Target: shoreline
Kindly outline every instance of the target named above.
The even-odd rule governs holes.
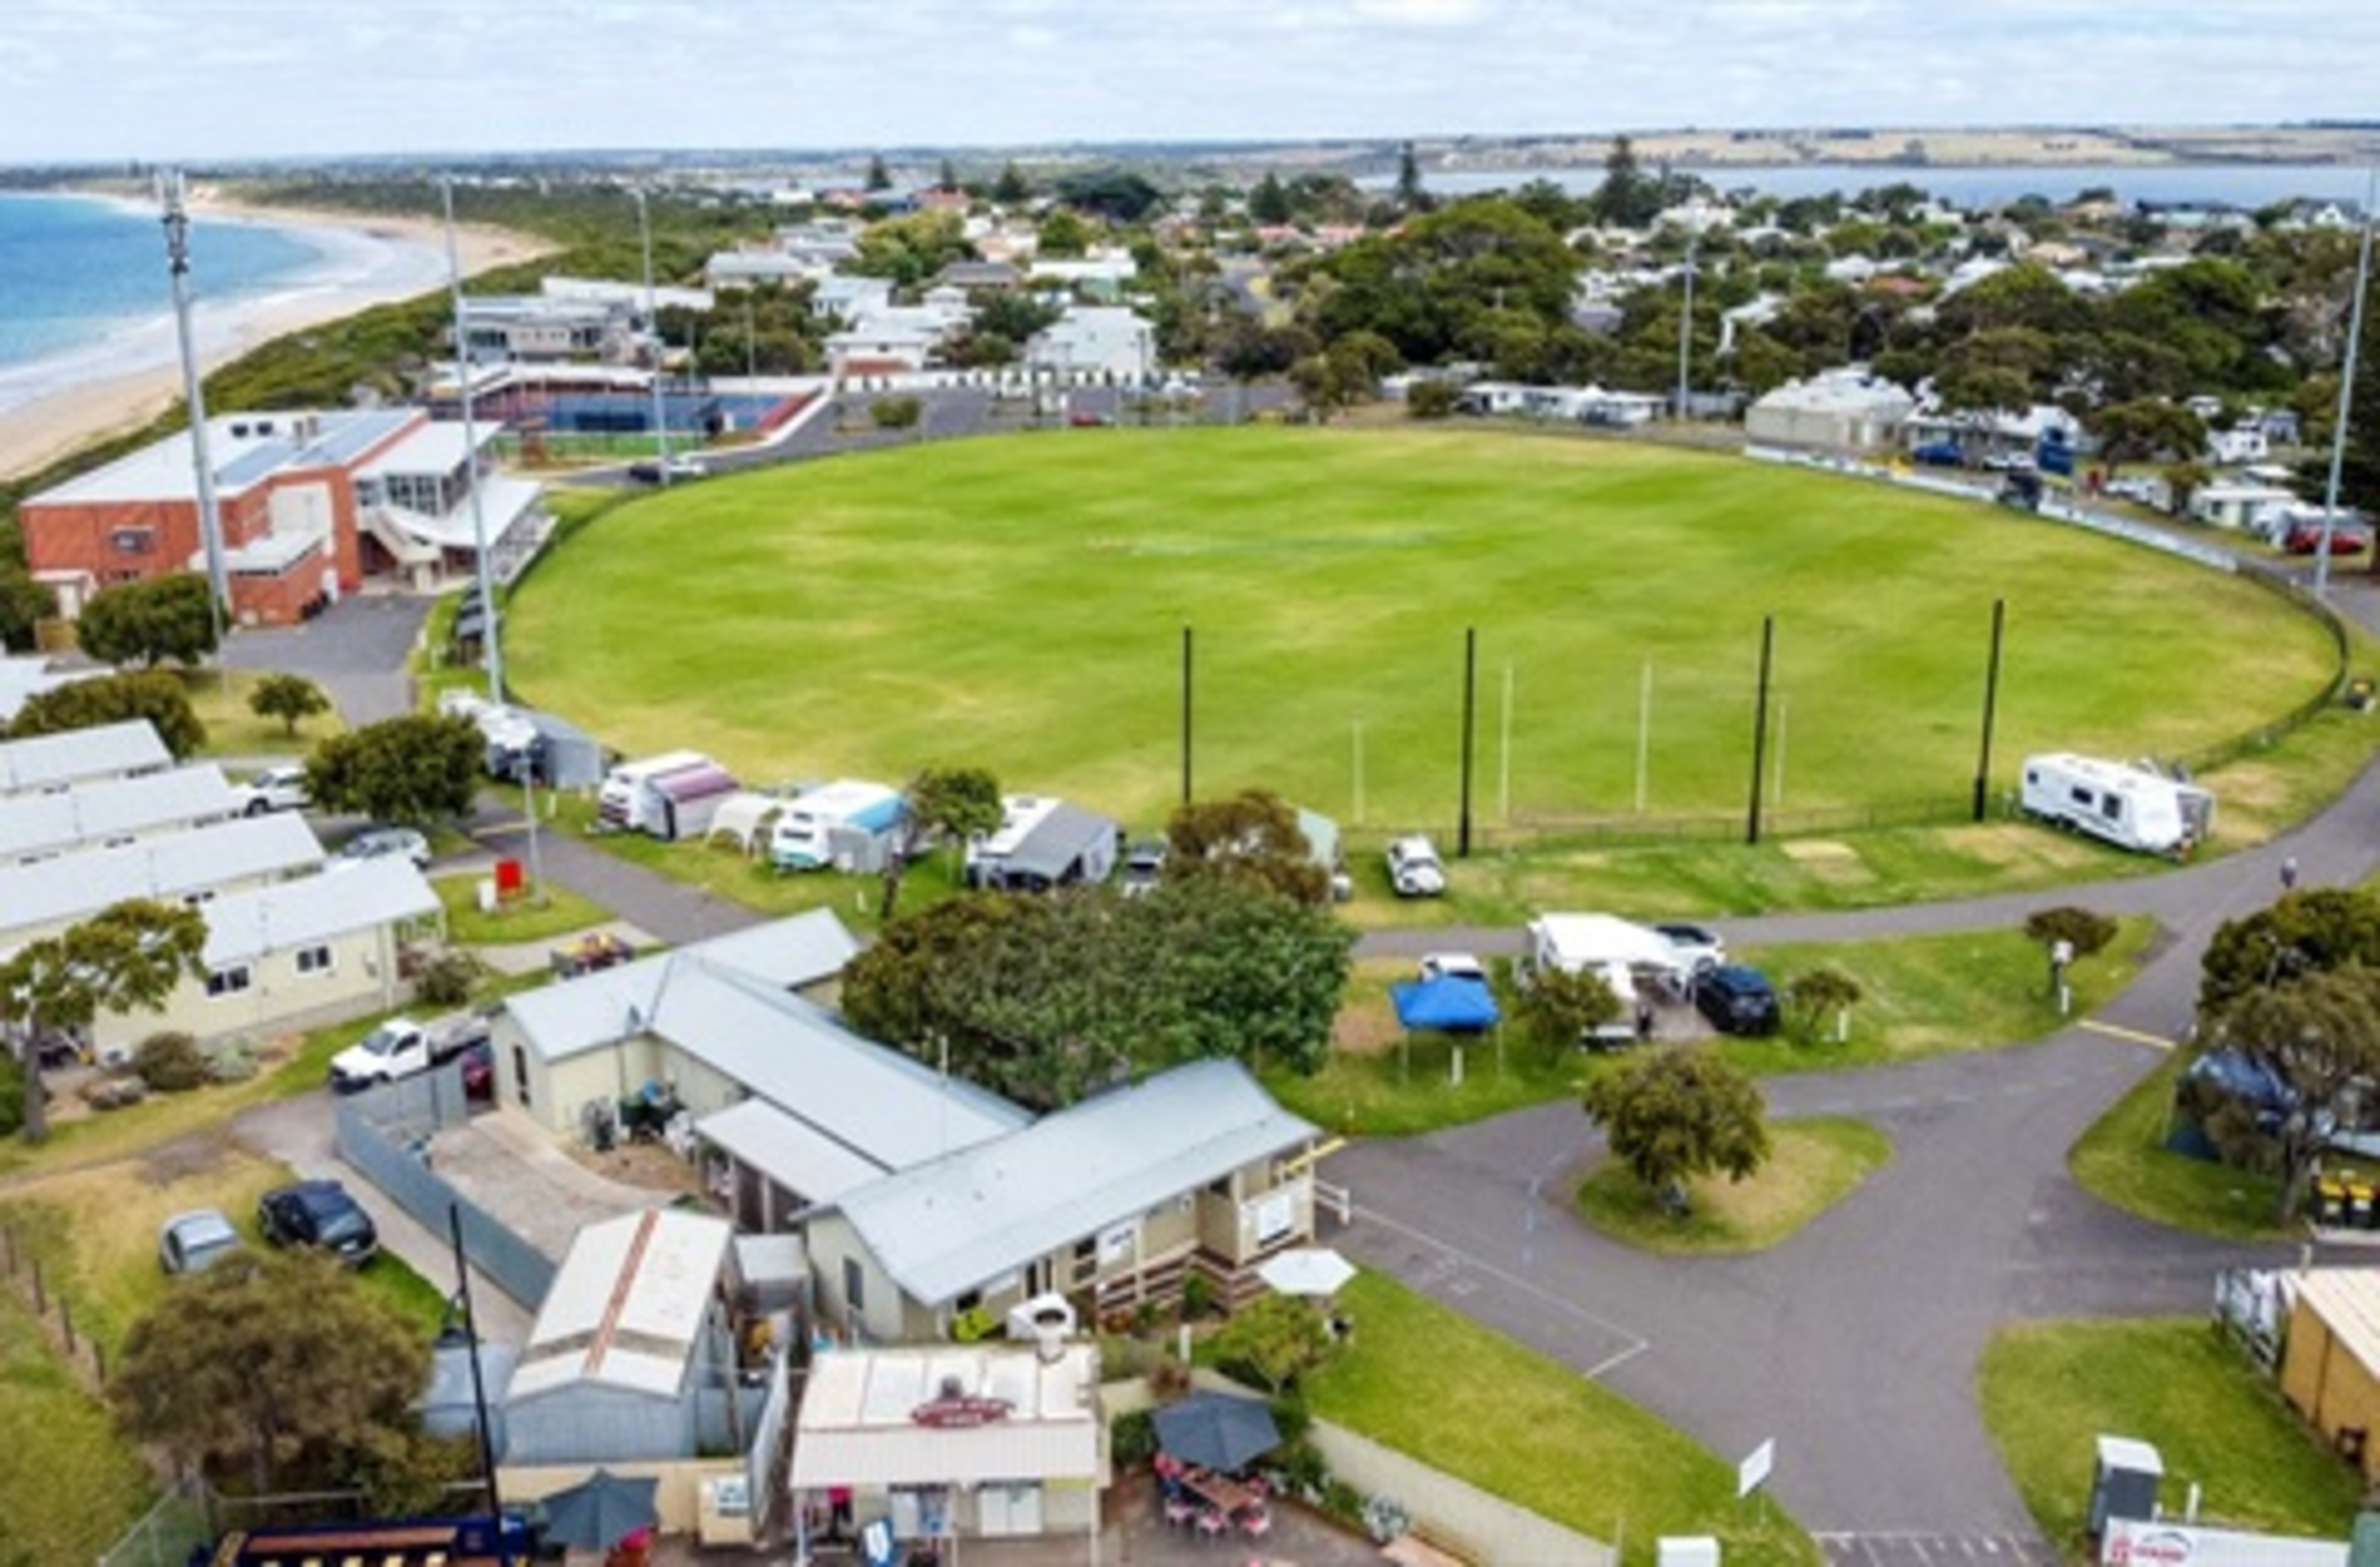
[[[248,224],[292,232],[319,253],[318,262],[266,294],[212,303],[203,296],[203,270],[193,270],[200,289],[191,311],[196,354],[208,372],[279,336],[445,286],[448,274],[443,225],[414,217],[261,206],[232,200],[201,187],[189,193],[188,211],[204,222]],[[88,444],[147,425],[180,399],[183,390],[179,352],[170,309],[93,344],[0,370],[0,479],[19,479]],[[551,252],[552,244],[510,231],[462,225],[455,229],[455,258],[465,276]],[[142,205],[111,193],[91,192],[91,199]]]

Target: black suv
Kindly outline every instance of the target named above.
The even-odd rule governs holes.
[[[1782,1019],[1778,995],[1767,978],[1760,971],[1745,966],[1730,964],[1706,968],[1694,975],[1693,995],[1697,1009],[1721,1033],[1742,1035],[1767,1035],[1778,1032]]]
[[[374,1222],[342,1184],[333,1180],[307,1180],[269,1191],[260,1200],[258,1213],[261,1231],[275,1245],[320,1247],[331,1251],[350,1267],[359,1267],[377,1254],[378,1240]]]

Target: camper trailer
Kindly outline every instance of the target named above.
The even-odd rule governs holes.
[[[1049,796],[1012,796],[1004,797],[1002,823],[994,832],[970,839],[965,854],[965,873],[967,885],[1017,892],[1044,892],[1065,884],[1106,881],[1115,867],[1121,830],[1111,819]]]
[[[1527,949],[1523,961],[1523,976],[1547,970],[1596,973],[1622,1002],[1622,1014],[1596,1030],[1588,1044],[1628,1043],[1636,1038],[1634,1014],[1641,979],[1653,984],[1670,983],[1682,995],[1692,976],[1673,943],[1657,930],[1606,914],[1556,914],[1538,916],[1527,928]]]
[[[722,801],[738,791],[737,782],[712,759],[699,753],[682,751],[620,764],[606,775],[599,795],[598,821],[607,831],[639,832],[666,840],[701,837]]]
[[[861,874],[881,871],[888,856],[900,850],[896,839],[905,814],[905,803],[898,791],[887,785],[856,780],[839,780],[802,793],[782,808],[770,836],[770,860],[778,871],[811,870],[829,867]]]
[[[2140,767],[2059,752],[2028,758],[2023,764],[2021,805],[2025,813],[2062,828],[2087,833],[2126,849],[2156,854],[2183,854],[2210,833],[2216,800],[2209,791]]]

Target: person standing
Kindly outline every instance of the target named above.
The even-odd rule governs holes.
[[[2285,893],[2295,890],[2299,877],[2299,866],[2295,856],[2285,857],[2279,868],[2279,878],[2282,889]]]

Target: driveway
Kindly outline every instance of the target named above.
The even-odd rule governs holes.
[[[353,728],[414,711],[412,683],[406,665],[429,613],[429,599],[378,592],[340,600],[314,620],[295,626],[243,629],[225,642],[221,662],[228,668],[291,673],[312,680],[328,694],[344,720]]]

